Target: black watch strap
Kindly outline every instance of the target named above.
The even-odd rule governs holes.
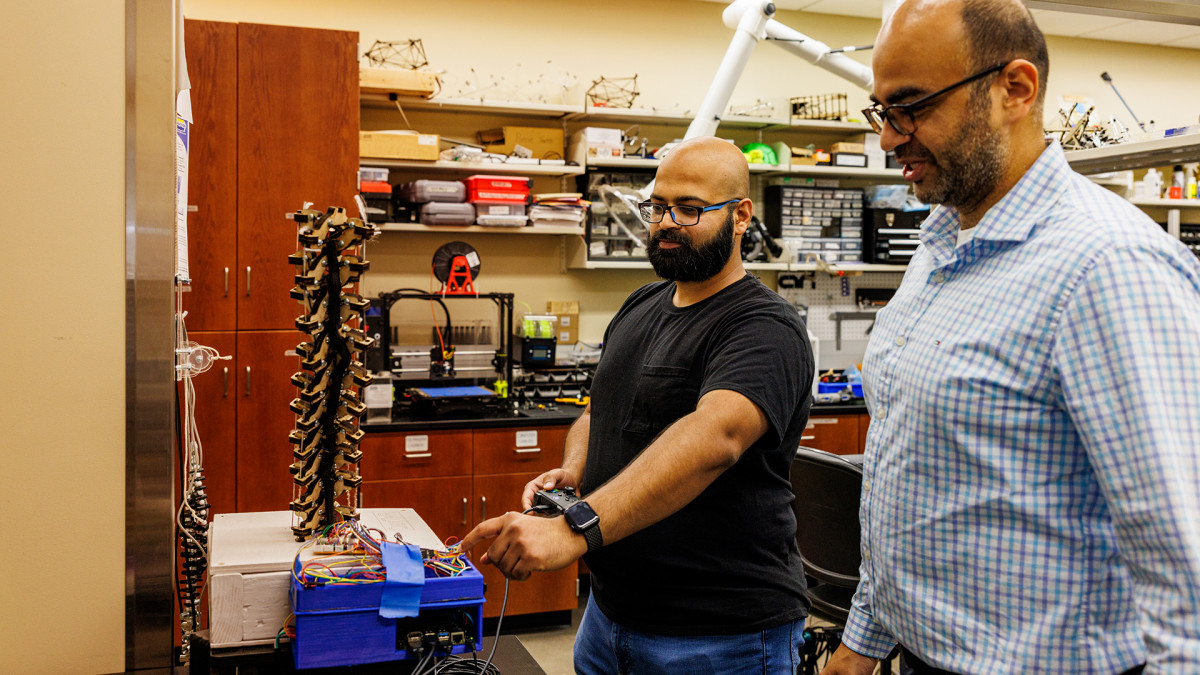
[[[598,522],[593,525],[582,532],[587,542],[587,551],[591,552],[603,546],[603,539]]]

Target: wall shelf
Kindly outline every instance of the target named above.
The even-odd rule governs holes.
[[[571,176],[584,174],[584,167],[568,165],[554,165],[496,162],[473,162],[427,161],[361,157],[360,166],[412,169],[436,172],[475,174],[515,174],[549,176]]]
[[[1079,173],[1088,174],[1172,165],[1200,161],[1200,134],[1190,134],[1152,140],[1133,142],[1083,150],[1077,150],[1065,152],[1066,159],[1073,169]]]
[[[447,233],[491,234],[506,235],[569,235],[584,236],[584,230],[582,226],[573,227],[534,225],[519,227],[487,226],[445,226],[439,225],[431,226],[418,223],[384,223],[379,226],[380,232],[403,232],[432,233],[436,234]]]
[[[1188,209],[1200,209],[1200,199],[1131,199],[1131,203],[1138,207],[1147,208]]]

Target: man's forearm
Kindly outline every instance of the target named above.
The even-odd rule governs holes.
[[[695,412],[678,420],[668,428],[632,462],[604,485],[585,497],[600,517],[605,544],[612,543],[663,519],[686,506],[741,457],[742,453],[767,429],[766,418],[756,406],[740,395],[727,392],[711,392],[705,399],[718,394]]]
[[[590,403],[568,431],[564,446],[564,453],[561,467],[566,471],[577,481],[581,481],[586,464],[588,442],[590,431]]]

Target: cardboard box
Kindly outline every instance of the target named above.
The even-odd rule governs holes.
[[[837,152],[832,153],[832,165],[836,166],[862,168],[866,168],[868,164],[866,154],[859,153]]]
[[[586,127],[573,134],[571,140],[571,159],[582,164],[588,159],[607,158],[623,158],[623,149],[622,130],[613,128]]]
[[[435,134],[421,134],[410,131],[360,131],[360,157],[437,161],[439,156],[439,136]]]
[[[865,153],[865,145],[861,142],[837,142],[832,144],[830,151],[835,154],[842,153],[846,153],[861,154]]]
[[[557,317],[557,344],[573,344],[579,341],[579,305],[578,301],[547,301],[547,313]]]
[[[397,94],[407,96],[415,96],[423,98],[430,98],[438,89],[438,79],[435,73],[421,71],[384,68],[375,68],[361,67],[360,72],[360,91],[367,93]]]
[[[530,151],[530,157],[537,159],[564,159],[564,136],[561,128],[505,126],[498,129],[491,129],[478,132],[479,140],[485,144],[485,150],[492,153],[524,155],[519,152],[513,153],[519,146]]]

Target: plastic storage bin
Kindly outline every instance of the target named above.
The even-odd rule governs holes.
[[[472,564],[469,570],[456,577],[439,577],[426,567],[418,617],[385,620],[378,613],[384,584],[319,586],[307,589],[292,576],[290,588],[291,607],[295,616],[296,636],[291,644],[296,669],[352,665],[417,658],[407,650],[405,637],[409,631],[456,627],[464,629],[465,636],[479,646],[482,642],[482,612],[484,585],[482,576]],[[449,646],[450,653],[460,654],[471,650],[470,644],[464,643]]]
[[[475,210],[473,205],[465,203],[428,202],[422,205],[420,215],[420,222],[427,225],[470,225],[474,223],[475,217]]]
[[[398,191],[400,198],[406,201],[419,203],[436,202],[459,203],[466,201],[466,189],[463,183],[459,181],[444,181],[423,179],[407,183],[400,187]]]
[[[526,204],[530,195],[530,179],[524,177],[475,175],[467,178],[464,182],[467,192],[467,202],[500,202]]]

